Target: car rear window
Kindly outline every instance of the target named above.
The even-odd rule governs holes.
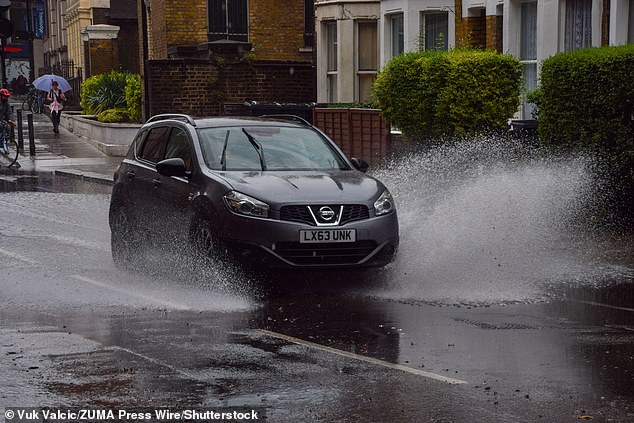
[[[199,137],[205,161],[208,167],[215,170],[238,170],[245,171],[252,170],[259,171],[264,170],[273,171],[296,170],[331,170],[336,169],[345,170],[349,168],[346,162],[343,158],[322,135],[312,129],[291,127],[247,126],[239,127],[205,128],[199,130]]]

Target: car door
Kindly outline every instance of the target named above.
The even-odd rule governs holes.
[[[171,126],[165,125],[151,127],[137,151],[136,167],[128,169],[127,177],[131,180],[131,193],[134,199],[137,218],[140,225],[151,232],[156,232],[157,229],[155,217],[157,212],[158,190],[160,186],[160,181],[158,173],[156,170],[156,163],[161,160],[164,154]]]
[[[175,158],[181,158],[185,163],[188,176],[180,177],[160,175],[160,182],[158,202],[160,208],[159,213],[161,219],[165,224],[164,229],[168,230],[172,236],[183,238],[188,234],[191,210],[190,208],[191,202],[197,189],[192,182],[191,175],[197,171],[197,165],[194,159],[192,141],[188,132],[184,127],[174,126],[170,132],[165,151],[164,159]]]
[[[138,162],[138,156],[148,132],[147,130],[140,130],[133,141],[133,152],[124,158],[118,171],[122,178],[115,182],[115,188],[120,201],[127,205],[131,206],[133,210],[141,206],[137,194],[140,188],[137,183],[136,176],[140,169],[143,165]]]

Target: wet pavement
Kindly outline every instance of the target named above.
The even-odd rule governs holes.
[[[24,150],[18,160],[19,168],[0,169],[3,174],[19,175],[41,173],[57,173],[81,179],[83,177],[90,180],[107,182],[112,180],[113,172],[121,161],[121,157],[110,157],[101,152],[94,146],[90,145],[88,141],[77,136],[61,126],[58,134],[53,133],[53,126],[47,113],[33,114],[34,139],[35,143],[35,156],[30,156],[29,134],[28,130],[27,113],[23,114]],[[21,103],[12,103],[15,109],[21,107]]]
[[[139,407],[263,407],[270,422],[312,421],[553,422],[577,421],[590,415],[594,421],[628,422],[634,419],[632,380],[634,365],[634,289],[631,270],[624,268],[599,285],[581,284],[554,291],[550,301],[495,303],[404,299],[392,294],[389,269],[369,275],[331,273],[284,275],[263,279],[240,270],[189,261],[189,256],[158,248],[139,253],[146,265],[131,273],[116,269],[110,258],[107,218],[108,195],[52,192],[52,184],[40,192],[10,192],[0,195],[0,214],[14,216],[13,221],[0,223],[0,256],[5,264],[0,289],[0,372],[3,382],[0,392],[0,406]]]
[[[441,232],[442,222],[417,221],[401,195],[403,239],[398,261],[386,269],[365,273],[295,273],[263,277],[212,261],[200,263],[185,252],[160,246],[140,252],[136,271],[120,271],[112,263],[107,219],[110,185],[66,176],[66,172],[108,174],[119,159],[111,159],[63,129],[59,137],[49,132],[43,115],[36,127],[38,152],[34,161],[21,157],[22,169],[3,171],[0,177],[0,216],[11,216],[0,220],[0,259],[4,262],[0,285],[0,406],[145,408],[164,407],[263,408],[269,421],[406,422],[633,422],[634,414],[634,260],[631,237],[602,236],[592,240],[560,237],[551,245],[495,220],[495,231],[505,230],[513,244],[471,228],[455,243],[432,246],[420,242],[420,228],[428,229],[424,242],[455,238],[462,228],[458,218],[451,219],[452,233]],[[473,249],[460,250],[460,245],[472,240],[485,250],[480,258]],[[452,267],[446,266],[443,255],[460,259]],[[504,208],[511,208],[510,195],[504,197]],[[529,235],[540,228],[526,224]]]

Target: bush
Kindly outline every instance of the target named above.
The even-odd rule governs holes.
[[[125,92],[126,96],[127,113],[131,121],[138,122],[141,120],[141,97],[142,93],[141,88],[141,77],[137,74],[128,74],[127,77]]]
[[[491,51],[472,51],[458,50],[449,55],[449,73],[446,78],[447,83],[441,91],[437,113],[444,121],[449,121],[454,133],[470,132],[481,130],[506,128],[508,119],[512,117],[518,109],[520,94],[522,86],[522,73],[523,69],[518,59]]]
[[[539,109],[541,104],[543,95],[543,91],[541,87],[538,87],[526,93],[526,102],[534,104],[536,107],[531,113],[533,119],[537,119],[539,113]]]
[[[396,126],[404,133],[410,136],[417,136],[424,132],[429,132],[433,123],[433,113],[429,113],[430,106],[436,102],[428,97],[429,88],[421,83],[421,76],[428,74],[423,69],[435,52],[423,52],[421,53],[408,53],[397,56],[390,60],[385,67],[378,75],[373,87],[372,94],[375,101],[378,105],[387,121]]]
[[[81,105],[84,114],[92,114],[99,115],[103,112],[112,109],[120,109],[125,110],[126,121],[128,119],[136,121],[140,120],[141,110],[141,97],[140,76],[126,72],[121,72],[113,71],[107,74],[100,74],[89,78],[82,84]]]
[[[83,114],[96,114],[93,108],[91,99],[94,98],[97,91],[101,84],[104,74],[100,74],[91,77],[87,79],[82,83],[81,96],[81,105]]]
[[[115,108],[109,109],[103,111],[97,115],[98,122],[108,123],[123,122],[129,120],[128,110],[121,108]]]
[[[413,137],[471,133],[487,129],[506,128],[507,120],[517,111],[522,81],[522,66],[517,58],[490,51],[462,49],[447,51],[427,51],[402,55],[392,59],[378,76],[373,89],[373,94],[386,119],[403,131],[406,136]]]
[[[632,71],[634,67],[634,44],[624,46],[592,48],[559,54],[546,59],[543,63],[541,77],[541,92],[538,128],[540,140],[543,144],[569,150],[589,150],[602,160],[610,170],[613,184],[622,194],[623,205],[627,208],[629,202],[634,201],[634,79]]]
[[[634,153],[634,129],[632,123],[632,110],[634,102],[634,44],[617,47],[591,48],[555,55],[545,60],[542,67],[541,82],[542,95],[540,107],[539,133],[542,143],[576,147],[589,147],[598,151],[617,151]]]

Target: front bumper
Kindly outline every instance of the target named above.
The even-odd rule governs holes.
[[[234,215],[227,219],[227,225],[220,229],[219,237],[232,255],[241,262],[267,268],[316,268],[320,269],[381,267],[393,261],[398,247],[399,239],[398,219],[395,212],[388,215],[352,222],[332,229],[356,229],[356,241],[348,243],[300,243],[300,230],[314,230],[319,228],[299,223],[275,220],[250,218]]]

